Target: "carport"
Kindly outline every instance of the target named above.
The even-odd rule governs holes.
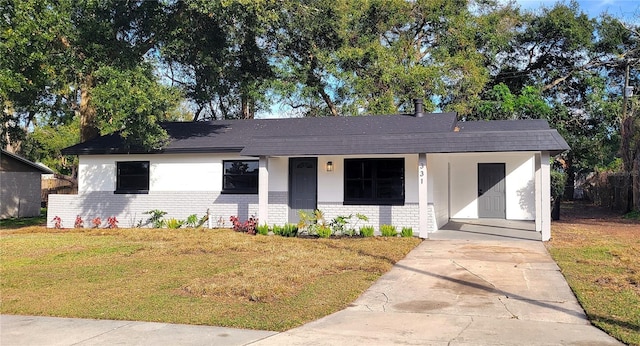
[[[445,225],[437,231],[428,236],[434,240],[528,240],[541,241],[541,233],[536,231],[535,221],[498,219],[485,218],[481,219],[452,219]]]

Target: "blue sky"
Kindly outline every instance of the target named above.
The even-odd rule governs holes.
[[[600,14],[605,11],[614,16],[631,23],[640,23],[640,1],[636,0],[581,0],[577,2],[582,10],[591,17],[596,17]],[[522,9],[537,9],[542,6],[551,7],[558,1],[552,0],[516,0]]]

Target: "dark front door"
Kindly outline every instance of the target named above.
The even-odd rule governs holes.
[[[317,158],[289,158],[289,214],[288,218],[289,222],[295,223],[299,221],[298,214],[298,210],[303,210],[312,211],[316,209],[317,203]]]
[[[505,186],[505,163],[478,163],[478,213],[480,218],[506,218]]]

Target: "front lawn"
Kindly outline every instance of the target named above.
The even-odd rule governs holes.
[[[620,216],[609,213],[605,210],[575,202],[565,204],[563,220],[552,225],[552,239],[547,246],[592,323],[626,344],[640,346],[640,222],[624,219]]]
[[[27,227],[0,232],[1,294],[0,313],[15,314],[186,323],[281,331],[300,325],[345,308],[378,278],[420,242],[418,238],[380,238],[305,239],[270,236],[252,236],[227,230],[183,229],[132,229],[52,230],[41,227]]]

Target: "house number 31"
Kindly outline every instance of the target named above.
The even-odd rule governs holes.
[[[419,168],[420,184],[423,184],[424,182],[425,169],[425,165],[424,163],[420,163]]]

